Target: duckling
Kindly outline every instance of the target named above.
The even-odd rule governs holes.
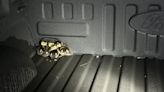
[[[58,51],[59,50],[54,50],[52,51],[51,51],[49,56],[51,60],[57,61],[60,57],[60,55]]]
[[[68,56],[72,55],[70,49],[69,48],[65,46],[62,46],[57,49],[60,55],[60,57],[64,56]]]
[[[44,52],[42,48],[41,50],[41,47],[38,46],[37,49],[37,54],[39,55],[43,55]]]
[[[51,47],[55,45],[55,43],[51,41],[49,41],[48,44],[49,47]]]
[[[48,42],[49,41],[43,40],[41,40],[39,44],[42,46],[47,46]]]
[[[49,48],[48,45],[48,41],[44,40],[41,40],[40,42],[40,46],[37,47],[37,54],[43,56],[44,57],[48,57],[49,55],[49,51],[48,53]]]
[[[60,41],[55,41],[54,43],[50,43],[49,47],[50,45],[50,47],[49,51],[52,52],[50,51],[56,50],[60,47],[65,45]]]
[[[40,55],[47,58],[48,61],[56,61],[62,57],[64,56],[68,56],[72,55],[70,49],[62,42],[55,39],[53,40],[41,39],[39,43],[39,47],[38,45],[37,50],[38,55]]]
[[[55,41],[54,43],[55,43],[57,47],[65,46],[63,42],[59,41]]]
[[[37,54],[43,56],[44,57],[48,57],[49,56],[49,52],[46,50],[40,47],[38,47],[37,50]]]

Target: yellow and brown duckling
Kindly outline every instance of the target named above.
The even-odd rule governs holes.
[[[39,45],[37,51],[38,55],[40,55],[44,57],[48,57],[49,55],[49,51],[48,53],[49,49],[48,42],[45,40],[41,40],[39,43]]]
[[[60,41],[55,41],[54,43],[50,43],[49,47],[50,45],[50,47],[49,51],[52,52],[50,51],[57,50],[59,47],[64,46],[64,45],[65,44]]]
[[[42,55],[41,56],[49,58],[52,62],[52,60],[55,61],[56,61],[60,58],[64,56],[68,56],[71,55],[71,52],[69,48],[62,42],[58,40],[53,40],[55,41],[51,40],[43,39],[41,41],[40,39],[39,45],[37,51],[38,55]]]
[[[51,60],[56,61],[60,58],[60,54],[59,54],[58,50],[54,50],[52,51],[51,51],[49,56]]]
[[[71,54],[71,52],[69,48],[65,46],[62,46],[57,49],[60,55],[63,56],[70,56]]]

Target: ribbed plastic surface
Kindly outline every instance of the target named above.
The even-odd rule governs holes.
[[[17,49],[5,46],[0,46],[0,62],[1,60],[0,69],[0,92],[22,92],[23,89],[34,79],[37,74],[37,71],[35,66],[32,60],[25,54],[21,51],[17,50]]]
[[[163,66],[164,64],[163,60],[153,59],[137,59],[133,57],[115,57],[107,55],[105,56],[82,55],[73,55],[75,56],[68,57],[64,57],[54,64],[54,63],[47,62],[41,58],[38,62],[43,62],[38,65],[38,74],[36,78],[27,88],[24,92],[163,92],[164,90],[163,83],[164,85],[164,70]]]
[[[65,42],[72,48],[75,53],[104,54],[122,56],[128,55],[131,56],[149,56],[161,58],[164,58],[164,36],[163,31],[164,19],[162,11],[164,8],[164,0],[34,0],[28,0],[28,20],[31,25],[34,40],[37,45],[39,38],[48,37],[57,38]],[[158,11],[159,13],[155,13]]]

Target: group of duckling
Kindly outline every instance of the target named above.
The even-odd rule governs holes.
[[[67,46],[67,45],[60,41],[56,39],[51,40],[47,39],[41,39],[39,43],[39,47],[38,45],[37,50],[38,55],[42,56],[46,58],[50,61],[56,61],[62,57],[65,56],[70,56],[71,55],[71,51],[70,50]]]

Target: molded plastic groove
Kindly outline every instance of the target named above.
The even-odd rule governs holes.
[[[124,48],[127,52],[128,51],[132,52],[135,51],[135,38],[136,40],[135,33],[136,33],[134,29],[132,29],[129,25],[129,18],[130,20],[131,16],[134,16],[137,12],[137,6],[135,5],[127,5],[125,11],[126,11],[125,16],[125,21],[126,19],[125,24],[125,33]]]
[[[159,57],[163,57],[164,53],[164,45],[163,47],[164,43],[164,36],[161,35],[159,38],[159,46],[158,53],[159,51],[158,55],[159,53]]]
[[[65,19],[73,19],[73,8],[74,8],[72,3],[63,3],[62,6],[62,18]]]
[[[53,63],[55,64],[52,63],[53,65],[45,75],[37,86],[34,91],[35,92],[36,92],[41,85],[50,73],[55,66],[57,62]],[[47,62],[48,62],[48,61],[47,60]]]
[[[108,51],[113,50],[114,50],[115,35],[114,37],[115,33],[115,10],[116,12],[115,7],[116,6],[108,4],[104,6],[103,15],[104,16],[103,23],[104,23],[103,26],[103,42],[102,40],[103,44],[103,49],[106,50],[110,50]]]
[[[157,34],[156,44],[157,42],[156,47],[156,53],[160,52],[159,51],[159,36]]]
[[[87,23],[79,22],[73,23],[67,22],[69,23],[59,22],[40,22],[38,23],[38,27],[39,31],[38,29],[38,34],[43,35],[53,35],[57,36],[70,37],[84,37],[84,38],[88,36],[89,34],[89,27]],[[44,31],[49,28],[50,28],[50,30]],[[68,32],[69,29],[69,34]],[[65,29],[66,28],[68,29]]]
[[[97,68],[99,63],[99,59],[97,59],[93,56],[91,55],[85,55],[81,60],[76,70],[72,76],[65,89],[64,88],[64,92],[88,92],[93,79],[96,71],[96,67]],[[76,88],[72,89],[72,87],[73,86]]]
[[[63,15],[62,10],[63,10],[62,7],[62,3],[60,2],[55,1],[53,4],[53,9],[54,7],[53,12],[55,21],[56,20],[63,20],[63,18],[62,13]]]
[[[71,74],[74,69],[74,68],[78,62],[81,56],[77,55],[76,55],[72,57],[66,57],[61,59],[51,71],[51,72],[47,77],[40,87],[37,91],[38,92],[54,92],[52,91],[58,92],[62,92],[60,91],[64,88],[63,87],[67,81]],[[48,85],[50,86],[47,86]]]
[[[145,85],[145,92],[147,92],[147,75],[148,77],[147,70],[147,65],[148,61],[147,63],[148,59],[145,59],[144,64],[144,73]]]
[[[147,33],[145,34],[146,40],[146,44],[145,49],[145,53],[148,52],[149,52],[148,45],[148,34]]]
[[[65,89],[70,80],[73,75],[73,74],[78,66],[80,62],[79,61],[74,68],[66,82],[61,91],[62,92],[64,92]],[[82,55],[79,60],[80,61],[81,61],[84,56],[85,55]]]
[[[163,78],[164,78],[163,74],[164,70],[163,72],[163,67],[164,63],[159,60],[153,59],[148,59],[147,64],[147,76],[148,74],[147,79],[147,92],[163,92],[164,91],[163,84]]]
[[[124,63],[125,58],[124,57],[120,66],[120,70],[119,79],[118,83],[117,90],[116,92],[120,92],[120,84],[123,71]]]
[[[144,92],[144,87],[145,89],[144,84],[145,86],[144,81],[144,63],[143,61],[145,60],[137,60],[136,58],[132,57],[125,57],[124,62],[124,67],[123,67],[121,79],[119,88],[119,92]]]
[[[50,2],[44,2],[46,3],[42,3],[42,17],[45,19],[52,19],[53,17],[53,4]]]
[[[156,48],[157,44],[157,39],[158,39],[156,35],[153,35],[147,34],[147,49],[148,53],[156,53],[157,52],[156,50],[157,46]]]
[[[135,33],[134,38],[134,50],[136,53],[137,47],[137,30],[135,30],[135,31],[134,35]]]
[[[92,86],[91,92],[106,92],[110,91],[112,92],[116,92],[119,78],[120,66],[122,59],[120,58],[109,56],[103,56],[102,62],[99,69],[97,73],[97,75],[94,81],[94,84]]]
[[[116,37],[116,7],[117,6],[113,5],[114,9],[114,15],[113,20],[114,18],[113,23],[113,50],[115,50],[115,47],[116,43],[115,45]]]
[[[136,47],[138,54],[139,52],[141,56],[143,56],[146,50],[146,34],[139,31],[137,31],[137,49]]]
[[[158,44],[158,39],[159,39],[157,35],[146,34],[146,43],[147,41],[146,45],[146,49],[147,53],[150,53],[148,54],[153,53],[157,53],[158,51],[158,47],[157,47],[159,43]],[[158,5],[149,5],[148,10],[149,12],[154,11],[160,11],[160,6]]]
[[[161,10],[161,6],[157,4],[151,4],[150,6],[149,4],[148,10],[151,11],[156,11]]]
[[[92,20],[94,16],[93,17],[94,13],[94,6],[92,4],[86,3],[84,4],[82,4],[82,19],[87,20]]]
[[[98,66],[96,70],[96,72],[92,81],[92,83],[90,87],[89,92],[91,92],[93,86],[96,78],[98,74],[98,72],[103,61],[102,62],[103,57],[104,56],[98,58],[101,58],[99,62]]]

